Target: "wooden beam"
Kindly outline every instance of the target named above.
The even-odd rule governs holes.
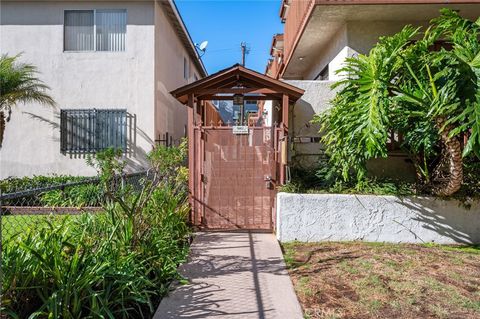
[[[264,96],[244,96],[244,100],[250,101],[263,100],[279,100],[279,102],[282,98],[280,96],[276,95],[268,95]],[[197,97],[197,99],[202,100],[225,100],[225,101],[229,100],[233,100],[233,96],[226,96],[208,95],[205,95]]]
[[[201,89],[195,92],[195,94],[200,95],[204,95],[225,94],[248,94],[246,93],[255,94],[274,94],[283,93],[267,88],[261,87],[259,88],[229,88],[207,89]]]
[[[201,106],[201,100],[197,99],[196,104],[195,102],[194,115],[194,124],[197,126],[199,123],[199,121],[202,117],[203,108]]]
[[[281,126],[282,130],[280,135],[282,140],[281,145],[282,145],[280,150],[281,154],[280,167],[280,185],[284,185],[286,181],[286,169],[288,162],[288,155],[289,145],[288,147],[289,139],[288,131],[289,117],[289,97],[287,94],[283,94],[282,99],[282,124]]]
[[[188,120],[187,126],[188,138],[188,157],[189,179],[188,183],[189,189],[189,199],[191,210],[190,214],[190,218],[191,222],[195,223],[196,210],[195,209],[195,184],[194,180],[195,174],[195,156],[194,147],[195,143],[194,138],[194,121],[195,117],[194,108],[194,95],[189,93],[188,98],[188,106],[187,110]]]
[[[252,81],[260,83],[264,86],[270,87],[278,91],[287,93],[296,99],[300,98],[304,94],[304,90],[296,87],[287,83],[271,78],[265,75],[243,67],[241,67],[240,70],[243,74],[242,73],[242,77],[246,77]]]
[[[235,81],[242,83],[247,87],[268,88],[277,92],[281,92],[289,95],[291,100],[294,101],[301,97],[305,90],[303,90],[284,82],[272,78],[241,66],[237,65],[216,73],[208,77],[187,85],[170,92],[183,103],[186,103],[186,96],[189,94],[195,93],[199,90],[204,89],[218,89],[235,83]]]
[[[230,79],[229,81],[225,81],[220,84],[214,87],[217,88],[226,88],[235,86],[239,83],[237,83],[237,79]]]
[[[289,123],[289,98],[287,94],[283,94],[282,99],[282,122],[284,126],[284,127],[288,129]]]

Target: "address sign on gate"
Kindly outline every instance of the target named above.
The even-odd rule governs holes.
[[[245,134],[249,134],[249,130],[248,126],[233,126],[232,129],[233,134],[240,135]]]

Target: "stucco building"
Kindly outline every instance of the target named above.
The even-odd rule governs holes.
[[[85,164],[85,156],[107,146],[115,146],[123,149],[130,170],[138,170],[146,165],[146,155],[156,143],[177,143],[186,133],[187,109],[169,94],[171,90],[206,76],[206,71],[184,24],[172,0],[124,1],[20,1],[2,1],[0,5],[0,54],[16,55],[22,53],[19,61],[33,64],[38,67],[40,79],[52,89],[48,92],[56,102],[56,108],[51,108],[33,104],[19,106],[12,114],[11,120],[7,123],[3,145],[0,151],[0,177],[38,175],[55,173],[60,174],[89,175],[95,172]]]
[[[284,33],[275,35],[272,42],[271,57],[266,68],[266,74],[277,79],[282,79],[298,87],[306,89],[302,99],[293,107],[290,126],[292,145],[291,153],[292,163],[303,167],[316,165],[323,152],[319,142],[318,126],[309,123],[313,116],[329,108],[329,102],[336,94],[330,87],[336,81],[342,78],[342,74],[337,73],[346,59],[360,53],[367,54],[381,36],[392,35],[398,32],[407,24],[415,26],[428,26],[430,20],[438,16],[441,8],[456,10],[465,17],[475,21],[480,15],[480,1],[476,0],[358,0],[282,0],[279,16],[284,25]],[[396,136],[392,133],[390,158],[386,160],[381,159],[369,164],[370,168],[377,173],[389,175],[400,173],[403,177],[408,172],[414,173],[413,168],[404,154],[395,150]]]

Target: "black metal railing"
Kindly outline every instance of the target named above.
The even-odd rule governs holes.
[[[127,137],[128,115],[126,109],[62,109],[60,112],[60,147],[62,153],[77,154],[90,154],[111,147],[118,149],[127,150]]]

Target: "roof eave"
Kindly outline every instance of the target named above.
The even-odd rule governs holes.
[[[180,28],[183,32],[185,36],[188,40],[188,43],[184,43],[184,44],[189,52],[195,59],[195,63],[201,73],[202,77],[208,76],[208,73],[199,54],[191,37],[179,12],[174,0],[170,0],[166,1],[159,1],[164,4],[168,4],[174,14],[176,19],[172,23],[177,23]]]
[[[272,86],[278,87],[293,100],[297,100],[304,94],[304,90],[282,81],[270,77],[266,75],[246,68],[238,64],[236,64],[231,67],[224,69],[198,81],[188,84],[170,92],[173,96],[183,103],[186,101],[186,96],[196,89],[220,79],[222,81],[231,77],[233,78],[237,76],[254,77],[256,80],[264,83],[265,87]]]
[[[480,4],[480,0],[409,0],[315,0],[315,3],[308,15],[303,26],[299,31],[298,29],[293,42],[293,47],[289,51],[289,55],[284,57],[284,64],[282,69],[280,73],[279,72],[279,77],[283,77],[285,72],[287,69],[292,57],[294,53],[299,40],[302,36],[306,26],[316,6],[333,5],[343,6],[354,5],[392,5],[407,4],[411,5],[432,4]],[[284,2],[283,0],[281,5],[283,8]]]

